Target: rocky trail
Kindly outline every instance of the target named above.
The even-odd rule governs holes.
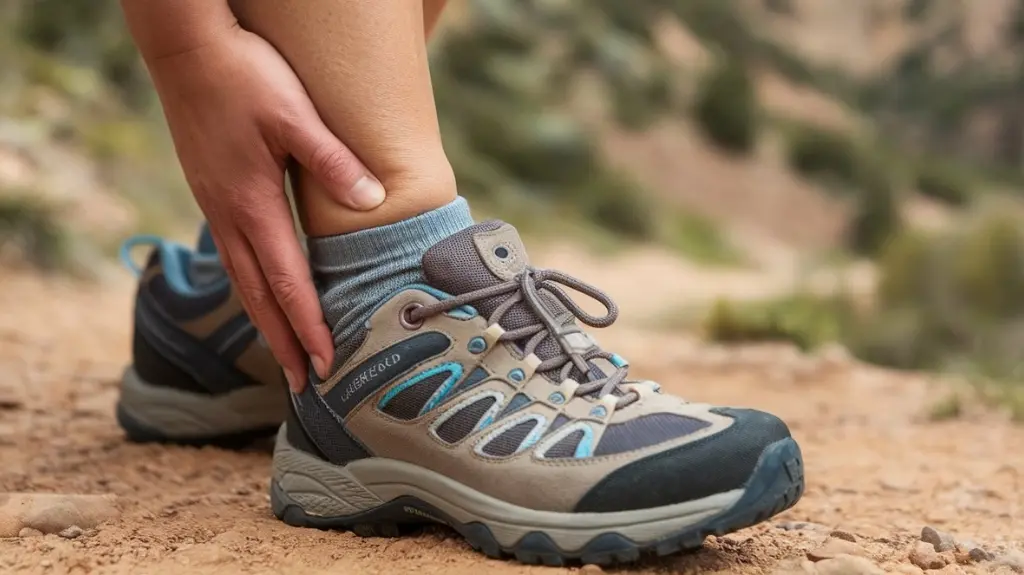
[[[87,574],[247,573],[360,574],[381,573],[602,573],[596,565],[565,568],[530,567],[483,558],[449,530],[438,527],[401,539],[361,539],[352,534],[291,528],[271,516],[267,493],[270,458],[267,445],[240,452],[126,444],[112,416],[118,377],[128,357],[132,284],[127,274],[114,273],[89,284],[0,268],[0,573]],[[839,349],[807,356],[781,345],[721,349],[684,334],[652,333],[636,323],[624,323],[599,335],[603,345],[628,356],[639,375],[660,380],[666,389],[692,399],[757,407],[778,413],[788,422],[804,450],[808,487],[799,505],[766,524],[731,535],[709,538],[699,552],[666,558],[649,558],[634,566],[603,571],[629,573],[843,574],[912,573],[1024,573],[1024,428],[991,411],[971,407],[959,418],[939,423],[928,419],[929,407],[944,396],[944,384],[926,376],[885,371],[852,361]],[[626,310],[650,311],[650,293],[637,294],[632,308],[629,274],[610,289]],[[661,275],[658,283],[690,286],[684,295],[691,297],[694,283]],[[604,269],[600,278],[578,273],[595,282],[617,275]]]

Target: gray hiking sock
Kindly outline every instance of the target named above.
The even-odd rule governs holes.
[[[445,206],[400,222],[347,234],[307,239],[313,276],[327,323],[331,326],[336,349],[335,368],[339,367],[358,348],[365,334],[364,324],[377,304],[400,288],[425,281],[421,269],[421,259],[424,253],[437,242],[474,224],[468,204],[463,198],[459,197]]]

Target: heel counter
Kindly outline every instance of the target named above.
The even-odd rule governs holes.
[[[177,293],[169,289],[161,269],[159,254],[155,251],[145,269],[136,294],[134,306],[133,361],[138,375],[150,384],[205,394],[216,395],[247,387],[261,385],[236,367],[233,362],[222,356],[206,342],[185,331],[179,323],[200,318],[207,314],[230,295],[230,285],[225,286],[224,294],[213,292],[194,297]]]
[[[286,437],[288,442],[292,447],[324,460],[328,459],[316,445],[312,438],[307,434],[298,414],[294,400],[290,392],[288,394],[288,410],[286,420]]]

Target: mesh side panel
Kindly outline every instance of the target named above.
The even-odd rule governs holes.
[[[571,422],[570,418],[562,414],[558,414],[552,423],[546,431],[545,434],[548,435],[554,432],[565,424]]]
[[[608,426],[599,443],[594,453],[595,457],[634,450],[654,445],[693,433],[712,424],[703,420],[677,415],[660,413],[648,415],[625,422]]]
[[[552,459],[559,458],[567,458],[574,457],[577,448],[584,435],[584,430],[576,430],[560,440],[544,453],[544,457]]]
[[[446,371],[431,376],[401,391],[386,404],[382,410],[389,415],[402,420],[412,420],[419,416],[420,412],[430,398],[451,374]]]
[[[453,397],[471,389],[480,383],[490,375],[486,369],[478,367],[471,372],[466,378],[456,386],[451,395]]]
[[[521,409],[532,401],[530,397],[521,393],[517,393],[510,401],[508,405],[503,410],[498,417],[498,420]]]
[[[485,454],[497,457],[505,457],[514,454],[519,448],[523,441],[538,423],[535,419],[530,419],[514,426],[504,432],[493,439],[484,446],[482,450]]]
[[[497,401],[495,397],[487,397],[475,402],[456,413],[442,423],[437,429],[437,435],[443,440],[449,443],[455,443],[460,441],[471,433],[484,415]]]

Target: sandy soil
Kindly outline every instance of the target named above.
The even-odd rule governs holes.
[[[553,569],[485,559],[451,532],[438,527],[404,539],[360,539],[353,534],[289,528],[270,514],[267,492],[270,457],[265,447],[238,454],[220,450],[131,445],[125,442],[112,417],[117,378],[128,356],[131,280],[120,272],[89,285],[0,268],[0,502],[5,492],[114,494],[120,518],[72,537],[30,534],[0,540],[0,573],[86,573],[109,574],[232,573],[600,573],[594,566]],[[789,422],[806,455],[807,496],[793,509],[766,524],[725,537],[708,539],[702,551],[683,556],[647,560],[623,573],[921,573],[911,560],[950,573],[1009,573],[1024,566],[1021,557],[1024,456],[1024,431],[998,415],[978,410],[946,423],[930,423],[923,414],[944,392],[941,385],[922,376],[891,373],[854,363],[838,349],[807,357],[785,347],[728,349],[708,346],[682,334],[653,335],[630,323],[601,334],[602,342],[627,356],[641,375],[659,379],[669,391],[694,399],[759,407],[777,412]],[[962,547],[940,554],[917,540],[924,525],[955,534]],[[998,559],[974,563],[966,552],[979,545]],[[840,553],[839,559],[811,562]]]

